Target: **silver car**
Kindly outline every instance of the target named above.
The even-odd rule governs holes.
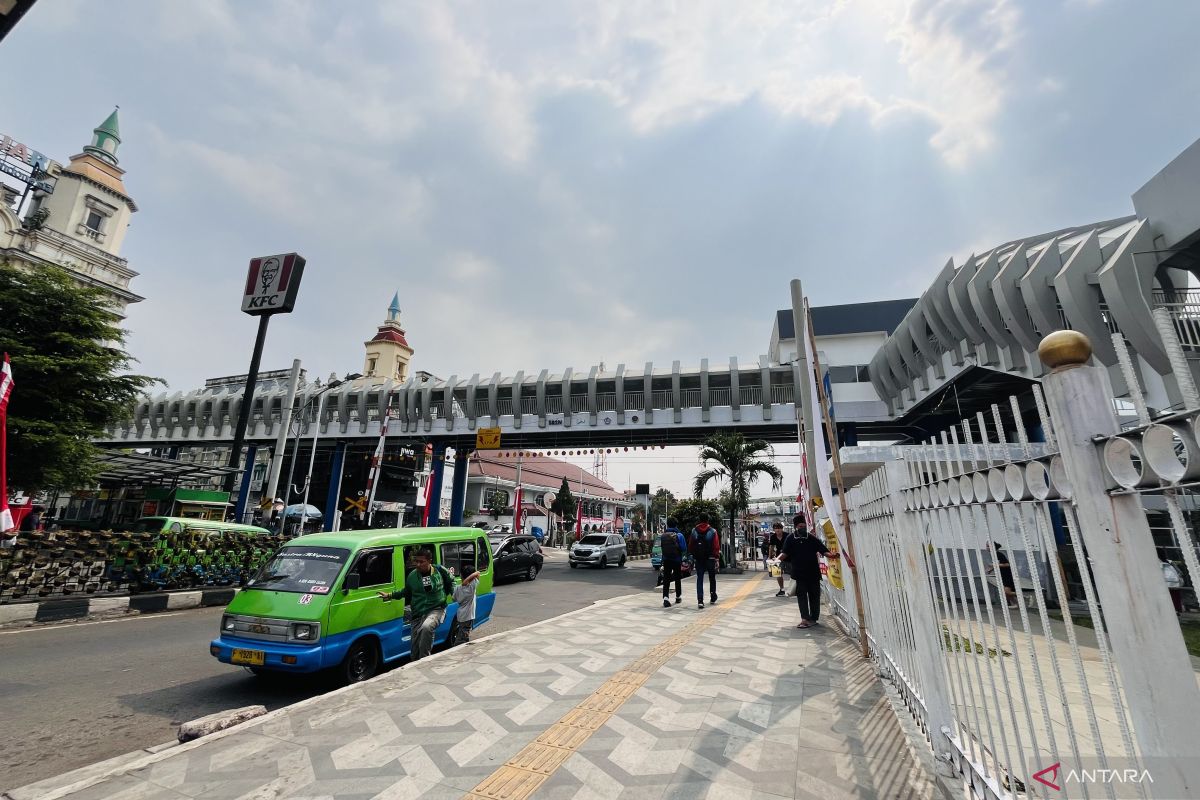
[[[581,564],[604,568],[611,564],[623,567],[627,559],[627,551],[623,537],[613,534],[601,534],[596,533],[583,536],[581,540],[572,545],[569,554],[569,564],[571,568],[575,568]]]

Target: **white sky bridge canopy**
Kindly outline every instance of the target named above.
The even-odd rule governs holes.
[[[468,447],[480,427],[501,427],[505,446],[545,447],[616,443],[695,444],[716,429],[739,429],[750,435],[781,441],[795,439],[797,364],[772,365],[764,355],[749,364],[736,359],[684,369],[677,361],[662,367],[649,362],[635,369],[621,364],[614,370],[601,372],[601,368],[525,371],[506,376],[498,373],[424,381],[415,376],[400,384],[391,380],[356,380],[326,391],[320,423],[315,419],[320,402],[312,401],[320,387],[306,385],[298,394],[298,407],[305,409],[299,430],[311,437],[315,423],[322,439],[378,438],[386,397],[393,411],[388,435],[443,441]],[[226,386],[145,398],[136,405],[133,417],[114,427],[97,443],[124,447],[217,444],[231,441],[241,402],[242,387]],[[247,442],[269,442],[277,436],[287,388],[275,385],[255,393],[247,431]]]

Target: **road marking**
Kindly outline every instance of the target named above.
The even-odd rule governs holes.
[[[157,619],[179,615],[186,613],[182,611],[175,612],[146,614],[122,619],[105,620],[58,625],[48,624],[42,627],[33,627],[9,631],[0,631],[0,636],[55,630],[94,625]]]
[[[617,672],[596,690],[465,795],[462,800],[527,800],[547,780],[644,685],[652,675],[698,635],[718,621],[724,614],[750,595],[763,576],[750,579],[726,604],[710,609],[701,620],[692,623],[649,650]]]

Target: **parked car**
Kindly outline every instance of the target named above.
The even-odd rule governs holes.
[[[531,581],[536,579],[544,564],[544,557],[537,541],[530,535],[513,535],[505,533],[499,535],[493,534],[488,537],[493,551],[494,567],[495,579],[524,578]]]
[[[620,535],[596,533],[584,536],[572,546],[569,552],[569,564],[572,569],[581,564],[603,568],[615,563],[623,568],[627,559],[627,553],[625,541]]]

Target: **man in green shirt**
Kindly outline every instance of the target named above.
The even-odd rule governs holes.
[[[453,580],[448,571],[440,566],[434,568],[432,551],[423,548],[415,556],[415,568],[406,576],[405,589],[395,592],[380,592],[379,596],[386,601],[402,598],[411,612],[411,648],[410,661],[415,661],[430,654],[435,632],[444,620],[447,603],[447,595],[453,591]]]

